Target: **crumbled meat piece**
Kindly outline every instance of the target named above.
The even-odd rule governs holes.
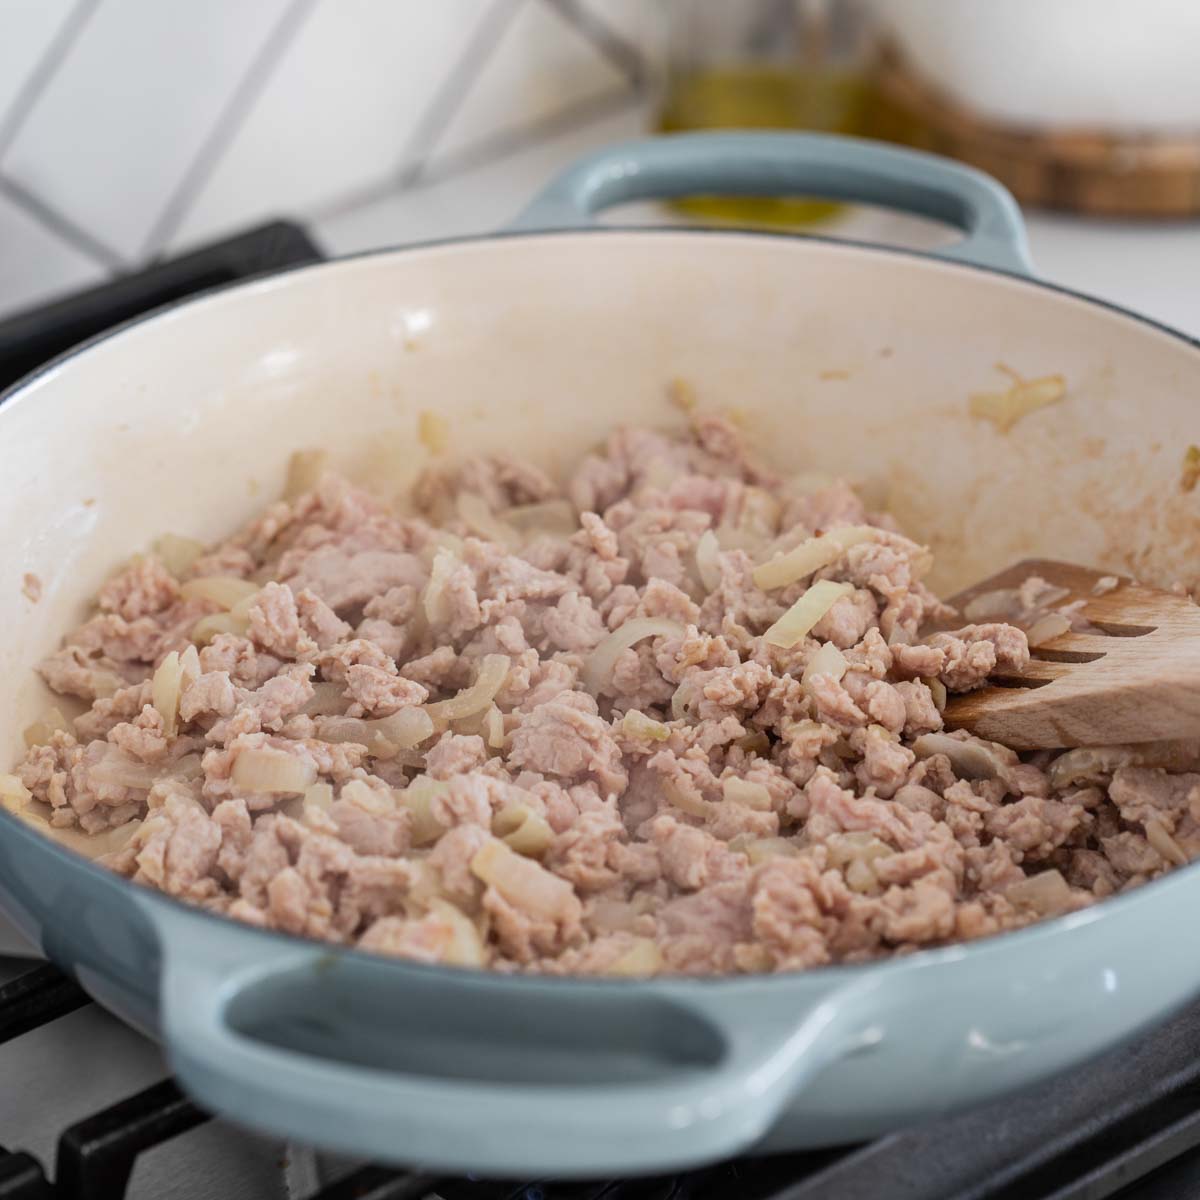
[[[711,414],[692,414],[689,434],[621,428],[574,470],[564,492],[535,465],[502,455],[439,460],[418,481],[407,517],[328,470],[303,495],[274,504],[182,575],[236,577],[260,589],[231,612],[231,628],[193,651],[192,631],[217,605],[183,598],[179,584],[153,556],[135,559],[100,589],[97,608],[38,669],[50,689],[88,704],[69,732],[56,717],[14,770],[52,826],[93,835],[127,827],[130,837],[102,862],[130,879],[250,924],[400,957],[553,974],[697,974],[793,970],[862,960],[1017,929],[1042,915],[1015,886],[1051,870],[1062,876],[1054,911],[1073,911],[1200,856],[1200,774],[1141,765],[1138,747],[1108,748],[1101,767],[1058,787],[1054,754],[1025,755],[955,732],[991,765],[962,778],[954,754],[915,755],[915,739],[942,730],[941,690],[967,691],[1029,662],[1025,635],[1011,624],[977,624],[944,633],[955,615],[924,586],[930,556],[840,481],[802,494],[753,462],[734,423]],[[815,573],[766,590],[754,582],[756,565],[848,523],[874,531]],[[577,529],[526,529],[502,545],[479,537],[467,501],[493,512],[549,500]],[[817,578],[851,586],[794,646],[770,645],[763,635]],[[474,687],[487,655],[509,660],[498,689],[473,711],[448,719],[440,702]],[[596,685],[593,657],[610,632],[644,619],[674,623],[617,654]],[[397,720],[427,735],[401,748],[374,737],[372,722]],[[151,679],[173,650],[184,670],[174,714],[169,674]],[[1018,592],[1024,609],[1045,603],[1046,583],[1032,578]],[[805,675],[817,653],[834,668]]]

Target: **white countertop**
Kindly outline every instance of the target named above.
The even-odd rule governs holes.
[[[532,144],[519,152],[440,181],[434,180],[316,222],[315,233],[327,250],[335,254],[493,230],[508,221],[550,176],[577,157],[607,143],[645,134],[641,110],[631,106],[606,118]],[[1164,223],[1103,221],[1030,211],[1027,215],[1032,252],[1038,273],[1048,280],[1119,304],[1200,337],[1200,221]],[[869,209],[854,209],[812,232],[928,248],[947,238],[946,232],[934,223]],[[680,218],[653,205],[635,205],[609,216],[622,224],[678,223]]]

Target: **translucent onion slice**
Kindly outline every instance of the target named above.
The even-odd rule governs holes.
[[[320,740],[332,743],[354,743],[365,746],[377,758],[394,758],[398,752],[413,749],[434,733],[434,722],[431,716],[421,708],[405,708],[387,717],[371,720],[357,718],[333,716],[324,717],[318,722],[317,735]]]
[[[0,774],[0,806],[12,812],[17,812],[32,800],[32,794],[15,774]]]
[[[578,519],[574,508],[569,501],[560,499],[512,507],[499,514],[502,520],[523,534],[543,534],[568,538],[579,529]]]
[[[460,561],[456,553],[442,545],[435,550],[432,561],[430,579],[424,590],[422,597],[422,608],[429,624],[435,626],[444,623],[448,617],[448,607],[445,597],[446,580]]]
[[[396,812],[397,802],[394,793],[389,789],[385,791],[371,787],[365,780],[356,779],[345,782],[338,798],[352,804],[362,811],[374,816],[385,816]]]
[[[159,778],[168,774],[163,766],[147,764],[136,759],[115,747],[109,747],[104,757],[88,768],[88,779],[95,784],[130,788],[137,790],[149,790]]]
[[[766,643],[788,650],[806,636],[839,599],[854,592],[853,584],[835,582],[828,580],[819,580],[808,588],[804,593],[763,635]]]
[[[474,685],[461,691],[454,697],[425,706],[425,712],[435,720],[455,720],[472,714],[488,707],[506,679],[511,665],[511,660],[508,655],[490,654],[483,657]]]
[[[970,396],[968,408],[972,416],[992,421],[1000,433],[1006,433],[1022,418],[1033,411],[1059,402],[1065,398],[1067,389],[1063,375],[1056,374],[1027,381],[1018,379],[1007,391],[1000,393],[978,393]]]
[[[713,811],[714,805],[702,797],[694,795],[686,791],[669,778],[664,778],[661,785],[664,794],[672,805],[688,815],[703,820],[707,820]]]
[[[484,729],[487,745],[493,749],[503,749],[507,740],[503,714],[494,703],[487,711],[484,722]]]
[[[306,788],[303,794],[303,801],[306,808],[310,806],[316,810],[327,811],[331,808],[334,801],[334,793],[332,785],[327,783],[316,783]]]
[[[706,591],[711,592],[720,584],[721,575],[719,561],[719,556],[721,548],[715,531],[709,529],[702,534],[696,544],[695,556],[697,572],[701,582]]]
[[[1077,785],[1104,784],[1119,767],[1135,762],[1137,757],[1131,748],[1118,746],[1074,748],[1062,754],[1051,763],[1048,772],[1049,783],[1057,790]]]
[[[943,714],[948,700],[947,689],[940,679],[933,677],[922,680],[929,689],[938,712]]]
[[[946,756],[960,777],[970,780],[999,778],[1007,769],[1007,764],[992,747],[992,744],[978,740],[965,742],[944,733],[928,733],[920,735],[911,746],[918,759],[923,759],[939,753]]]
[[[513,549],[520,543],[521,539],[518,533],[512,526],[497,518],[483,498],[476,493],[464,492],[458,495],[456,502],[456,510],[459,517],[470,530],[481,538]]]
[[[154,544],[154,551],[167,570],[179,579],[206,550],[205,544],[196,539],[167,533],[160,537]]]
[[[217,636],[224,633],[244,636],[249,625],[245,618],[237,617],[230,613],[217,613],[200,618],[192,629],[190,639],[199,646],[206,646]]]
[[[595,697],[611,679],[616,660],[622,652],[648,637],[662,637],[682,636],[685,631],[683,624],[664,618],[632,618],[601,640],[585,663],[581,673],[581,678],[587,690]]]
[[[738,803],[757,811],[770,811],[773,807],[770,793],[765,785],[735,776],[731,776],[722,781],[723,798],[729,802]]]
[[[630,947],[604,969],[604,974],[616,977],[642,978],[656,975],[663,967],[663,959],[660,947],[653,939],[643,937],[633,938]]]
[[[50,707],[37,720],[23,730],[23,737],[26,747],[45,744],[49,742],[53,734],[58,731],[73,733],[73,727],[58,707]]]
[[[318,449],[309,449],[293,452],[289,458],[283,498],[289,501],[293,500],[316,487],[329,461],[328,451]]]
[[[134,819],[121,826],[91,834],[78,829],[55,827],[42,815],[30,806],[16,811],[15,815],[25,823],[47,837],[83,857],[94,860],[117,852],[125,847],[143,825],[141,819]]]
[[[290,793],[303,794],[317,779],[316,765],[310,760],[298,757],[284,751],[266,747],[241,750],[235,759],[231,776],[234,786],[239,790],[252,794],[275,793]]]
[[[470,918],[453,904],[443,898],[431,898],[428,903],[429,913],[444,925],[444,934],[440,941],[438,961],[456,966],[479,967],[485,966],[486,956],[484,944],[478,928]]]
[[[179,706],[184,671],[179,652],[170,651],[155,672],[152,679],[152,704],[162,718],[165,736],[171,738],[177,734]]]
[[[622,719],[622,728],[627,735],[637,738],[644,738],[654,741],[666,741],[670,735],[670,728],[665,724],[648,717],[639,710],[629,710]]]
[[[496,888],[504,898],[533,917],[555,920],[578,905],[572,885],[566,880],[551,873],[535,861],[519,854],[503,841],[493,839],[483,846],[471,859],[470,870],[485,883]]]
[[[315,716],[343,715],[348,704],[344,694],[344,688],[341,683],[322,681],[313,684],[313,695],[301,711],[304,715]]]
[[[1010,885],[1005,890],[1005,895],[1012,903],[1032,909],[1042,915],[1063,911],[1070,903],[1071,894],[1069,885],[1057,869],[1049,869]]]
[[[525,805],[515,804],[506,807],[494,816],[492,822],[492,832],[518,853],[528,857],[538,858],[546,852],[553,839],[553,831],[543,816]]]
[[[1152,818],[1143,822],[1147,842],[1166,861],[1176,866],[1185,865],[1188,861],[1188,856],[1171,834],[1163,822]]]
[[[1060,612],[1050,612],[1038,618],[1030,627],[1027,632],[1027,639],[1029,647],[1038,647],[1070,631],[1071,627],[1070,620]]]
[[[409,783],[408,787],[398,793],[397,800],[408,809],[411,815],[410,837],[413,845],[418,847],[431,844],[439,839],[446,830],[445,826],[434,817],[431,806],[434,799],[445,792],[449,786],[443,781],[438,781],[425,776],[418,776]]]
[[[801,684],[806,692],[810,692],[813,678],[818,675],[828,676],[839,682],[844,677],[849,665],[841,651],[832,642],[823,643],[811,657],[806,665],[801,678]]]
[[[798,854],[798,847],[788,839],[780,837],[754,838],[745,845],[744,850],[752,865],[756,865],[771,858]]]
[[[260,586],[252,581],[230,576],[207,576],[187,581],[181,585],[180,593],[187,600],[207,600],[226,610],[233,609],[239,602],[252,596],[261,590]]]
[[[858,525],[834,529],[818,537],[808,539],[786,554],[771,559],[757,566],[753,572],[753,580],[756,586],[764,590],[773,590],[787,585],[837,561],[847,549],[854,545],[872,540],[878,532],[874,526]]]

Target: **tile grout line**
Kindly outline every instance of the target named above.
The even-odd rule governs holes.
[[[479,20],[458,58],[448,71],[405,146],[398,169],[390,174],[391,187],[402,188],[415,182],[420,178],[429,155],[453,119],[481,71],[494,52],[522,6],[532,0],[495,0]]]
[[[646,83],[650,74],[645,57],[639,48],[594,12],[581,6],[578,0],[540,0],[594,46],[628,81],[635,88],[642,88]]]
[[[146,236],[139,257],[144,260],[152,259],[160,253],[177,231],[213,174],[297,35],[314,11],[319,0],[292,0],[286,10],[268,34],[225,105]]]
[[[21,183],[6,176],[0,176],[0,195],[6,198],[45,228],[80,252],[112,271],[119,272],[127,269],[128,265],[116,251],[60,213]]]
[[[7,153],[36,104],[64,61],[75,42],[99,6],[100,0],[76,0],[75,4],[60,25],[37,65],[10,104],[7,115],[0,123],[0,160]]]
[[[638,103],[640,98],[634,93],[624,89],[578,100],[565,108],[519,129],[502,133],[446,159],[437,169],[412,180],[399,180],[390,174],[304,214],[303,220],[310,225],[338,219],[361,207],[384,200],[393,195],[441,183],[519,152],[540,140],[561,135],[612,115]]]

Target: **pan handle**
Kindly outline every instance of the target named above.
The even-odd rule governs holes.
[[[614,145],[581,159],[553,180],[518,217],[510,228],[524,231],[587,228],[600,210],[631,201],[708,194],[769,195],[796,194],[879,205],[945,221],[964,232],[963,240],[933,252],[935,256],[1025,275],[1033,274],[1021,212],[1010,192],[988,175],[940,156],[857,138],[813,133],[759,132],[707,132],[669,135]]]
[[[676,1169],[742,1152],[766,1134],[792,1095],[828,1064],[872,1041],[863,975],[836,982],[767,980],[703,984],[681,981],[567,981],[432,968],[267,935],[154,904],[163,953],[161,1018],[168,1057],[183,1087],[202,1105],[252,1127],[354,1155],[441,1170],[565,1176]]]

